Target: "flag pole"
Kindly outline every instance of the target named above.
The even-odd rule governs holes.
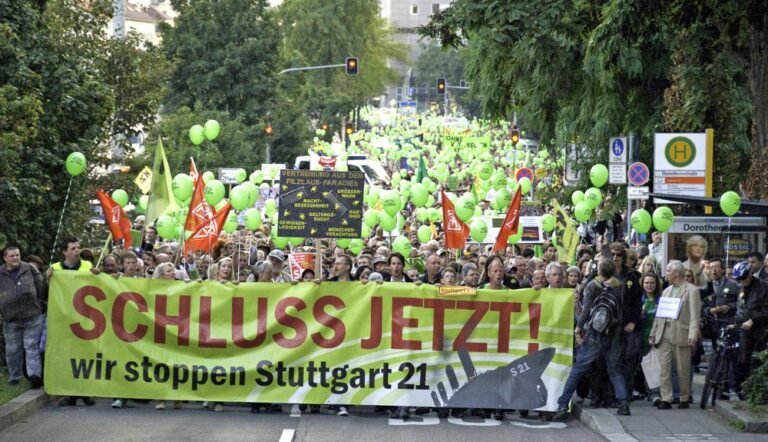
[[[110,232],[104,245],[102,248],[101,254],[95,265],[96,269],[99,266],[104,256],[105,252],[106,248],[107,249],[112,238],[112,236],[111,232]]]

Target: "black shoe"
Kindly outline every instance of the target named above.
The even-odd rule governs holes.
[[[462,419],[463,418],[465,414],[465,410],[463,409],[451,409],[450,413],[451,417]]]
[[[679,409],[688,409],[690,405],[689,402],[685,401],[682,401],[678,406]]]
[[[430,413],[430,408],[424,407],[419,407],[415,409],[414,413],[417,415],[425,415]]]
[[[528,417],[529,413],[529,410],[518,410],[519,415],[524,418]]]
[[[631,415],[630,411],[629,404],[625,402],[618,406],[617,415],[627,416]]]
[[[603,407],[604,403],[602,400],[596,399],[594,399],[590,401],[589,407],[595,409],[597,409]]]
[[[441,408],[437,410],[437,412],[438,418],[443,419],[448,418],[450,413],[450,410],[445,408]]]
[[[255,403],[250,405],[250,413],[254,413],[255,414],[259,413],[260,407],[260,405]]]
[[[678,398],[673,398],[672,402],[670,403],[674,405],[675,405],[680,403],[680,399]]]
[[[31,384],[31,388],[34,389],[38,389],[42,387],[43,383],[43,382],[40,376],[34,375],[29,377],[29,380]]]
[[[320,411],[320,405],[310,405],[310,413],[313,414],[318,414]]]
[[[58,402],[58,406],[76,406],[76,398],[74,397],[64,397]]]
[[[690,395],[688,401],[689,404],[693,404],[694,400],[693,401],[693,397],[694,396]]]
[[[652,400],[651,401],[653,406],[658,407],[661,401],[661,398],[658,396],[653,396]]]
[[[95,405],[95,400],[91,397],[83,397],[83,401],[86,406],[91,406]]]
[[[407,407],[399,407],[396,412],[396,417],[403,420],[408,420],[410,417],[409,408]]]
[[[562,410],[558,410],[552,418],[552,421],[563,422],[568,421],[570,418],[570,413],[565,409],[560,409]]]
[[[503,421],[505,416],[504,415],[504,411],[502,410],[496,410],[493,412],[493,416],[495,420],[499,421]]]
[[[307,409],[307,405],[305,404],[300,404],[298,407],[301,412],[305,412]]]
[[[664,401],[660,401],[657,407],[658,409],[662,410],[666,410],[671,409],[671,404],[668,402]]]
[[[730,399],[730,395],[725,393],[720,393],[718,397],[718,400],[729,401]]]

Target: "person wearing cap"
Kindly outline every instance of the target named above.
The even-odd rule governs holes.
[[[740,399],[744,400],[744,395],[741,389],[742,383],[749,375],[751,367],[752,353],[765,348],[768,337],[768,288],[765,281],[759,278],[753,271],[748,260],[735,265],[733,269],[733,277],[741,284],[742,292],[739,297],[737,313],[734,318],[735,324],[741,324],[740,346],[739,353],[735,369],[737,393]]]
[[[291,277],[289,269],[285,265],[285,255],[280,249],[273,249],[268,255],[267,259],[271,265],[271,282],[291,282]]]
[[[379,272],[379,273],[383,272],[386,267],[387,262],[386,258],[380,255],[375,255],[372,261],[372,264],[374,272]]]
[[[440,260],[440,266],[441,268],[445,268],[449,263],[449,255],[447,250],[445,249],[440,249],[436,252]]]

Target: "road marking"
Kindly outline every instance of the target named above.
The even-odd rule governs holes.
[[[470,426],[482,426],[486,427],[493,426],[498,426],[502,424],[502,422],[494,419],[484,419],[464,420],[464,418],[449,417],[447,420],[450,423],[455,425]]]
[[[412,417],[407,420],[396,418],[389,418],[388,425],[393,426],[412,426],[435,425],[440,425],[440,419],[436,417]]]
[[[293,442],[295,435],[295,429],[283,429],[279,442]]]
[[[551,422],[540,424],[530,424],[521,422],[511,421],[510,420],[510,424],[521,427],[525,428],[536,429],[563,429],[567,428],[567,424],[560,422]]]
[[[291,410],[290,417],[295,417],[293,418],[301,417],[302,413],[297,404],[293,404]]]

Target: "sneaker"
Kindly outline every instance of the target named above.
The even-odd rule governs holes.
[[[42,387],[43,383],[41,377],[36,375],[29,376],[29,380],[31,384],[31,388],[34,389],[38,389]]]
[[[85,405],[90,406],[96,405],[95,404],[95,400],[91,397],[83,397],[83,401]]]
[[[115,399],[111,405],[112,409],[113,408],[119,409],[123,407],[123,401],[120,399]]]
[[[339,410],[336,414],[338,416],[348,416],[348,412],[347,407],[343,406],[341,406],[340,405]]]
[[[625,402],[618,406],[617,415],[627,416],[631,415],[630,411],[629,404]]]
[[[661,398],[658,396],[653,396],[652,400],[651,398],[652,404],[653,406],[658,407],[661,401]]]
[[[63,398],[58,402],[58,406],[76,406],[76,398],[74,397],[69,396]]]
[[[164,410],[165,408],[165,403],[164,401],[160,401],[162,402],[158,402],[155,406],[155,409],[158,410]]]
[[[224,407],[222,404],[218,403],[216,403],[213,409],[214,412],[222,412],[224,411]]]
[[[568,410],[566,409],[559,409],[552,418],[552,421],[560,422],[564,422],[569,420],[570,418],[570,414]]]

